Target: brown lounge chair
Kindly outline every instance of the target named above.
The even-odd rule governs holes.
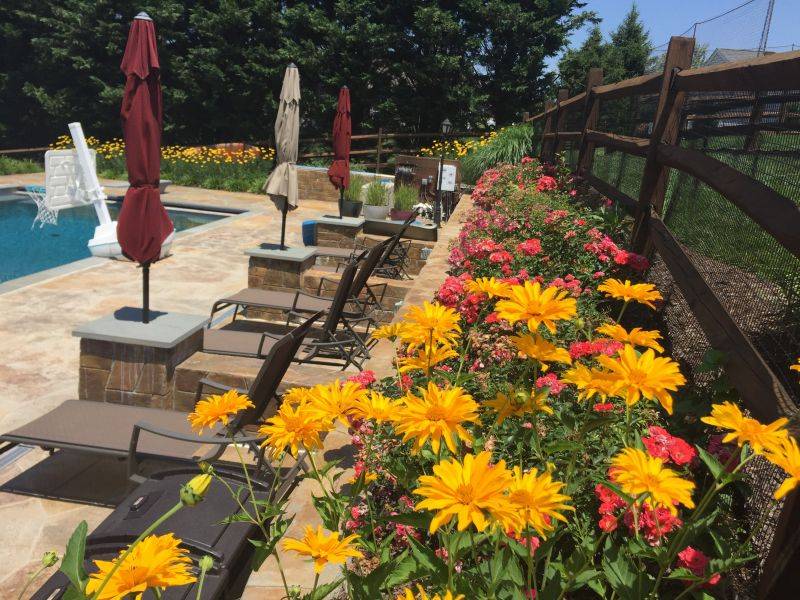
[[[310,332],[302,344],[301,351],[294,359],[296,362],[338,366],[344,370],[351,364],[359,368],[370,355],[365,343],[344,317],[344,310],[356,270],[356,265],[350,262],[342,273],[338,288],[333,298],[322,326],[317,330]],[[219,328],[209,328],[204,330],[203,351],[209,353],[260,358],[269,351],[279,337],[269,329],[275,326],[258,320],[237,319]],[[289,311],[287,321],[301,316],[299,314]]]
[[[418,215],[418,210],[415,209],[412,214],[403,223],[399,230],[389,238],[389,244],[376,267],[375,273],[382,277],[394,279],[410,278],[406,272],[405,267],[412,240],[401,241],[403,236]],[[344,248],[315,246],[317,256],[331,257],[344,260],[351,259],[364,248],[357,243],[353,248]]]
[[[49,450],[59,449],[127,458],[129,477],[135,481],[142,481],[138,474],[141,460],[153,459],[183,462],[213,461],[219,458],[230,443],[248,444],[257,453],[259,438],[248,436],[242,432],[245,426],[254,424],[267,415],[267,410],[274,408],[277,389],[309,330],[322,313],[317,313],[303,323],[274,342],[249,390],[239,390],[251,397],[254,407],[243,412],[230,422],[226,428],[217,427],[199,436],[193,431],[184,412],[81,400],[68,400],[44,415],[0,437],[0,455],[20,443]],[[231,387],[206,379],[199,381],[195,402],[200,400],[205,387],[227,392]],[[259,454],[259,469],[263,462],[263,455]]]
[[[240,312],[249,308],[274,309],[299,314],[331,309],[337,293],[345,293],[350,310],[344,310],[343,317],[346,321],[363,321],[375,310],[382,310],[381,302],[386,289],[386,284],[369,285],[368,281],[390,243],[388,239],[361,253],[361,263],[348,291],[341,287],[341,279],[337,282],[324,277],[320,280],[317,296],[302,291],[288,292],[250,288],[245,288],[233,294],[217,300],[211,308],[211,323],[217,313],[232,306],[234,307],[233,320],[235,321]],[[326,285],[337,285],[333,298],[320,295]]]

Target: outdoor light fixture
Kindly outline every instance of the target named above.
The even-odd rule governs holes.
[[[441,220],[442,204],[441,200],[442,192],[441,192],[443,172],[445,146],[443,143],[441,151],[438,173],[437,188],[436,198],[434,206],[434,219],[437,229],[441,224]],[[441,124],[441,131],[446,136],[452,131],[452,124],[446,117]]]

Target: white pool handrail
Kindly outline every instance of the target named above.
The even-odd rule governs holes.
[[[100,224],[95,229],[94,237],[88,242],[88,247],[92,255],[101,257],[114,258],[122,258],[122,251],[117,239],[117,223],[111,219],[106,202],[106,196],[101,186],[96,173],[81,125],[78,121],[68,124],[75,148],[79,170],[81,174],[82,192],[94,207]]]

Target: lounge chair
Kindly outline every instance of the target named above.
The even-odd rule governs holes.
[[[310,332],[302,344],[301,351],[294,359],[296,362],[338,366],[344,370],[351,364],[359,368],[370,355],[364,340],[354,331],[352,320],[344,318],[344,310],[356,271],[357,265],[350,262],[342,273],[339,284],[323,324],[318,330]],[[203,351],[208,353],[259,358],[270,351],[278,336],[270,330],[271,324],[249,319],[236,319],[220,328],[208,328],[204,330]],[[289,310],[287,314],[287,322],[294,318],[302,318],[302,314]]]
[[[231,443],[248,444],[257,453],[259,438],[246,435],[242,429],[259,421],[274,403],[278,387],[310,328],[322,313],[316,313],[293,330],[273,341],[262,365],[249,390],[245,390],[255,407],[242,412],[224,428],[219,426],[199,436],[192,429],[184,412],[135,406],[80,400],[68,400],[44,415],[0,437],[0,454],[19,444],[36,446],[49,450],[60,449],[127,458],[129,479],[141,482],[139,475],[141,461],[152,459],[182,462],[216,461]],[[195,402],[200,400],[206,387],[225,392],[233,388],[204,378],[199,382]],[[264,454],[258,454],[258,467],[263,466]]]
[[[402,237],[419,214],[416,209],[403,223],[399,230],[389,238],[390,242],[376,268],[375,273],[382,277],[395,279],[410,278],[404,269],[408,259],[408,253],[413,241],[409,240],[402,241]],[[348,248],[326,247],[319,246],[315,247],[317,256],[336,258],[343,260],[350,259],[363,249],[362,244],[356,244],[352,249]]]
[[[387,239],[365,252],[349,290],[341,289],[341,278],[338,282],[325,277],[321,277],[317,290],[317,295],[309,294],[303,291],[288,292],[251,288],[245,288],[233,294],[217,300],[211,308],[211,323],[217,313],[232,306],[234,307],[233,320],[235,321],[241,312],[250,308],[273,309],[295,313],[315,312],[321,310],[330,310],[337,293],[346,294],[347,301],[343,316],[344,321],[353,320],[363,321],[364,317],[369,318],[372,312],[383,309],[381,304],[387,285],[383,284],[370,285],[368,281],[391,241]],[[326,287],[335,286],[334,297],[323,296],[322,292]],[[352,310],[346,310],[348,305]]]

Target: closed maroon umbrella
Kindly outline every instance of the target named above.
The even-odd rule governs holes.
[[[348,86],[343,86],[340,90],[338,99],[337,110],[333,125],[333,147],[334,159],[328,171],[328,175],[332,184],[340,190],[339,209],[339,217],[342,217],[342,209],[344,189],[349,186],[349,177],[350,169],[349,162],[352,130],[350,96]]]
[[[143,322],[149,322],[149,265],[161,258],[162,244],[175,229],[160,200],[159,186],[160,174],[160,153],[162,122],[162,103],[160,83],[160,71],[154,25],[151,18],[144,12],[135,17],[131,26],[121,66],[126,78],[121,114],[126,152],[126,162],[130,186],[125,196],[118,220],[117,235],[123,254],[143,266]]]

